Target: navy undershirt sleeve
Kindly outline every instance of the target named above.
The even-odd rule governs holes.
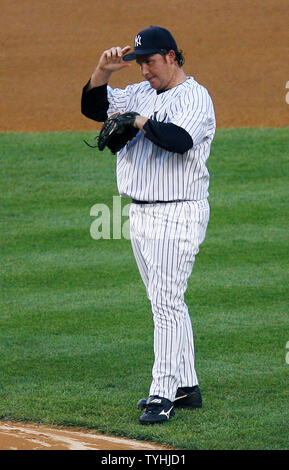
[[[93,120],[100,122],[104,122],[107,118],[107,111],[109,107],[109,103],[107,97],[107,84],[89,89],[88,88],[90,81],[85,85],[82,92],[81,105],[81,112],[87,117]]]
[[[186,130],[172,123],[165,123],[149,119],[144,126],[144,130],[146,131],[145,137],[152,141],[153,143],[162,148],[171,152],[183,154],[193,146],[193,140]],[[81,111],[86,117],[99,122],[104,122],[108,117],[107,112],[109,105],[107,94],[107,84],[101,86],[88,89],[90,81],[83,87],[81,102]]]
[[[193,145],[193,140],[188,132],[184,129],[172,123],[166,123],[153,120],[149,119],[144,126],[144,130],[146,131],[145,137],[147,138],[155,144],[160,147],[171,152],[178,153],[182,154],[189,150]]]

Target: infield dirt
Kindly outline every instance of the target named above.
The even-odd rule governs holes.
[[[158,445],[150,442],[143,442],[135,440],[97,434],[95,432],[79,428],[71,428],[24,423],[8,422],[0,422],[0,450],[169,450],[171,447]]]
[[[139,2],[112,0],[105,2],[98,0],[50,0],[44,3],[37,0],[2,0],[0,22],[1,56],[1,80],[0,131],[32,132],[72,130],[92,130],[100,127],[80,114],[80,100],[82,88],[88,80],[101,52],[111,46],[133,44],[134,34],[151,24],[164,26],[172,31],[186,58],[185,71],[207,87],[214,101],[218,127],[278,127],[289,126],[289,108],[285,98],[289,90],[288,59],[288,0],[193,0],[166,0]],[[95,435],[85,430],[51,428],[19,423],[2,422],[0,426],[0,449],[73,449],[77,448],[128,449],[151,449],[154,444],[135,442]],[[112,77],[111,85],[123,87],[128,84],[142,79],[137,65],[133,64],[129,70]]]
[[[207,87],[214,100],[218,127],[276,127],[289,126],[289,106],[285,100],[288,77],[288,0],[181,0],[148,0],[144,3],[126,0],[105,2],[98,0],[50,0],[46,3],[35,0],[2,0],[0,20],[1,55],[1,78],[0,131],[50,131],[95,129],[97,125],[80,114],[80,99],[82,88],[89,78],[102,51],[116,45],[133,45],[134,36],[138,31],[152,24],[165,26],[172,31],[186,58],[185,71]],[[143,80],[135,62],[127,72],[122,71],[112,77],[111,85],[122,87],[129,83]]]

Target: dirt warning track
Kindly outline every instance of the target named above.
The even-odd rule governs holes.
[[[289,106],[286,102],[286,85],[289,80],[287,55],[288,31],[288,0],[185,0],[146,0],[145,5],[128,0],[104,2],[99,0],[50,0],[44,3],[37,0],[2,0],[0,20],[1,95],[0,106],[0,131],[42,131],[87,130],[95,129],[97,125],[80,114],[80,100],[82,88],[89,79],[102,51],[116,45],[132,45],[136,33],[152,24],[166,27],[172,31],[180,48],[184,51],[186,60],[184,68],[187,75],[192,75],[209,90],[214,102],[218,127],[280,127],[289,125]],[[122,71],[112,76],[111,85],[120,87],[143,80],[137,64],[133,63],[127,72]]]

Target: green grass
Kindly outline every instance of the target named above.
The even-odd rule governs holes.
[[[217,130],[208,165],[211,173],[210,198],[211,216],[206,239],[197,258],[186,296],[194,326],[197,368],[204,401],[204,409],[192,411],[178,410],[174,419],[162,426],[144,427],[139,425],[136,401],[148,393],[153,359],[153,329],[150,308],[132,253],[129,240],[93,240],[90,235],[90,209],[96,202],[112,206],[112,197],[118,194],[115,179],[115,157],[107,152],[98,153],[83,144],[82,138],[92,139],[93,133],[0,134],[2,204],[1,209],[1,246],[2,274],[0,324],[0,418],[64,425],[80,425],[106,433],[154,441],[185,449],[288,449],[288,382],[289,366],[285,360],[289,338],[288,319],[288,210],[287,181],[289,128]]]

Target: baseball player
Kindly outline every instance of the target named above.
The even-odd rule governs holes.
[[[154,325],[154,362],[148,399],[139,402],[141,424],[161,423],[169,420],[177,407],[193,409],[202,407],[202,399],[195,367],[194,342],[191,320],[184,297],[197,253],[205,237],[210,212],[208,200],[209,174],[206,165],[216,126],[213,103],[207,90],[192,77],[186,75],[183,69],[184,58],[173,36],[166,28],[152,26],[139,32],[135,37],[133,52],[129,46],[112,48],[103,52],[97,66],[82,92],[82,113],[89,118],[101,122],[114,113],[137,112],[133,125],[138,131],[135,137],[118,152],[116,169],[118,190],[121,196],[132,199],[130,210],[130,231],[132,248],[152,309]],[[145,80],[122,89],[113,88],[108,85],[111,74],[129,67],[135,59]]]

